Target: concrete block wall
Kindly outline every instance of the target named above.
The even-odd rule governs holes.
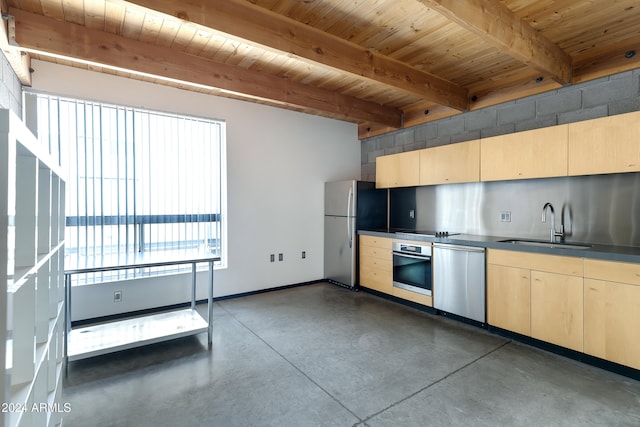
[[[0,58],[1,63],[0,72],[0,108],[8,108],[18,115],[18,117],[22,117],[22,84],[11,67],[4,53],[0,53]]]
[[[22,117],[22,84],[13,70],[4,53],[0,53],[0,59],[1,63],[0,72],[0,108],[4,108],[11,109],[18,117]]]
[[[545,127],[581,121],[640,110],[640,69],[592,81],[528,97],[417,126],[370,138],[361,141],[361,176],[363,180],[375,181],[375,159],[379,156],[443,145]]]

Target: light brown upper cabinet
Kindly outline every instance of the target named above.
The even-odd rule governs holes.
[[[481,181],[489,181],[567,176],[568,136],[568,125],[556,126],[481,139],[481,162],[480,175]]]
[[[376,188],[383,188],[406,187],[419,185],[419,172],[420,168],[419,163],[420,160],[419,151],[411,151],[391,155],[381,156],[376,159]]]
[[[420,185],[428,185],[452,183],[475,182],[479,181],[480,177],[480,139],[466,142],[436,147],[420,150]]]
[[[640,171],[640,112],[624,114],[569,124],[569,152],[568,175],[604,174],[609,173],[632,172]]]

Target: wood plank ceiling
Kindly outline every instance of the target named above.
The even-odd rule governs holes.
[[[29,57],[226,97],[241,99],[359,123],[359,138],[363,138],[589,80],[640,67],[640,15],[639,0],[192,0],[2,0],[6,34],[3,48],[24,84],[30,84]]]

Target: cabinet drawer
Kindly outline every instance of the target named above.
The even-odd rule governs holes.
[[[360,235],[360,244],[363,246],[371,246],[383,249],[391,250],[392,246],[392,239],[374,236],[364,235]]]
[[[541,254],[517,251],[501,250],[492,249],[487,251],[487,263],[548,272],[582,277],[583,273],[583,258]]]
[[[360,247],[360,261],[364,260],[368,258],[378,258],[382,260],[388,260],[390,263],[392,260],[392,255],[391,248],[385,249],[377,247],[371,246],[364,246],[364,245]]]
[[[368,268],[361,268],[360,275],[360,285],[369,288],[385,293],[390,294],[392,289],[392,272],[383,270]]]
[[[414,292],[399,288],[393,287],[392,290],[392,295],[400,298],[414,302],[420,304],[431,307],[433,307],[432,296],[430,296]]]
[[[584,277],[609,281],[614,282],[626,283],[636,285],[640,285],[640,264],[619,262],[607,261],[591,259],[584,259]]]
[[[386,259],[377,257],[367,256],[365,257],[361,256],[360,260],[360,264],[361,268],[369,268],[385,270],[392,271],[392,259]]]

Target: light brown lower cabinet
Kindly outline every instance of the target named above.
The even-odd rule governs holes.
[[[373,236],[361,235],[360,240],[359,253],[360,285],[383,293],[392,294],[392,239]]]
[[[513,251],[493,250],[487,251],[487,303],[488,323],[494,326],[579,351],[583,348],[583,332],[582,259],[578,258]]]
[[[491,325],[527,336],[531,335],[531,306],[530,283],[530,270],[500,265],[487,264],[487,322]]]
[[[578,351],[583,352],[583,278],[579,277],[546,272],[531,271],[531,337]]]
[[[431,307],[433,306],[432,297],[403,289],[397,288],[393,286],[393,264],[392,247],[393,239],[366,235],[360,235],[359,261],[360,275],[360,286],[420,304]]]
[[[640,369],[640,264],[571,257],[567,257],[488,249],[487,254],[487,322],[491,325],[636,369]]]
[[[588,354],[640,370],[640,265],[632,263],[626,263],[595,260],[585,260],[584,301],[584,352]]]

